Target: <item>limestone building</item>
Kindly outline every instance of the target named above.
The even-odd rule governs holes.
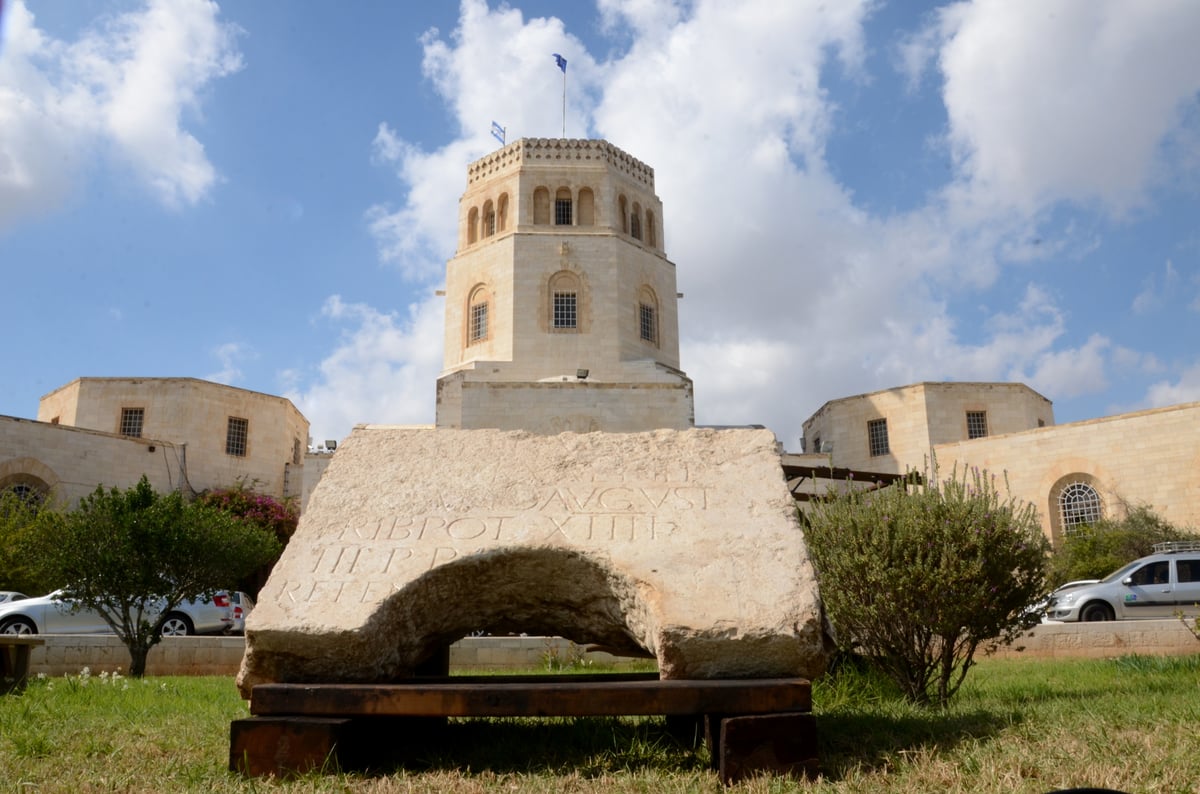
[[[828,401],[804,423],[804,448],[839,467],[886,473],[922,470],[934,455],[944,478],[956,467],[979,467],[1006,478],[1011,494],[1036,506],[1046,536],[1056,543],[1074,526],[1101,519],[1122,517],[1127,506],[1146,505],[1177,526],[1200,529],[1200,402],[1056,425],[1050,401],[1020,383],[921,383]]]
[[[301,496],[309,423],[288,399],[190,378],[79,378],[41,398],[37,421],[0,416],[0,489],[31,495],[46,495],[71,508],[98,486],[125,488],[145,475],[157,491],[178,489],[195,492],[242,483],[258,492],[281,498]]]
[[[655,193],[654,170],[604,140],[521,139],[471,164],[460,204],[457,251],[446,267],[444,369],[437,383],[436,423],[438,427],[520,429],[541,433],[592,431],[628,432],[660,428],[683,429],[693,425],[692,383],[680,369],[675,265],[665,257],[662,203]]]

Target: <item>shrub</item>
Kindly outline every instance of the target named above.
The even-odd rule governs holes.
[[[39,505],[31,502],[11,490],[0,490],[0,590],[14,590],[29,593],[39,593],[48,589],[35,569],[29,547],[30,538],[36,523]]]
[[[253,491],[242,482],[238,482],[234,487],[206,491],[197,498],[200,503],[210,506],[273,535],[278,542],[278,552],[252,572],[241,578],[236,589],[251,593],[256,599],[273,566],[297,528],[299,517],[295,504],[289,498],[281,501],[270,496]]]
[[[186,599],[229,588],[232,583],[279,553],[279,544],[271,534],[207,505],[185,501],[177,490],[164,494],[155,492],[144,475],[136,485],[124,490],[98,488],[69,513],[41,510],[29,545],[45,578],[62,586],[66,598],[97,612],[122,640],[131,654],[130,675],[137,677],[144,675],[148,653],[161,639],[161,627],[168,613]]]
[[[1119,519],[1104,519],[1093,524],[1072,529],[1051,559],[1048,575],[1049,583],[1053,588],[1072,580],[1102,578],[1129,562],[1152,553],[1154,544],[1165,541],[1196,538],[1194,534],[1176,527],[1156,514],[1148,505],[1131,506],[1124,503],[1125,518]]]
[[[868,492],[858,489],[812,503],[807,516],[807,541],[815,564],[825,609],[839,648],[860,653],[898,685],[906,698],[916,703],[946,705],[967,674],[977,650],[1012,643],[1029,624],[1029,608],[1044,591],[1047,544],[1032,506],[999,496],[991,476],[976,469],[939,482],[936,467],[928,473],[925,485],[917,485],[915,477],[895,486]]]

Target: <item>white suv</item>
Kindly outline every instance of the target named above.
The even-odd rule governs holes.
[[[1161,543],[1154,546],[1154,554],[1133,561],[1095,583],[1085,584],[1072,583],[1051,593],[1046,615],[1048,621],[1100,621],[1118,619],[1152,619],[1171,618],[1180,613],[1189,616],[1200,616],[1200,540]]]

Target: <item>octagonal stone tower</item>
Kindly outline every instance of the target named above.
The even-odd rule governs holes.
[[[460,200],[458,248],[447,267],[444,370],[437,383],[437,426],[446,428],[523,430],[538,433],[683,429],[693,426],[692,383],[680,369],[675,265],[665,257],[661,202],[655,194],[653,169],[603,140],[521,139],[469,165],[467,188]]]

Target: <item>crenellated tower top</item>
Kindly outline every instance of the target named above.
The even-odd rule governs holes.
[[[468,186],[483,179],[491,179],[519,168],[524,164],[535,164],[542,162],[548,165],[557,165],[573,161],[607,163],[643,186],[650,191],[654,192],[654,169],[605,140],[583,139],[568,139],[524,138],[509,144],[475,161],[468,166]]]

